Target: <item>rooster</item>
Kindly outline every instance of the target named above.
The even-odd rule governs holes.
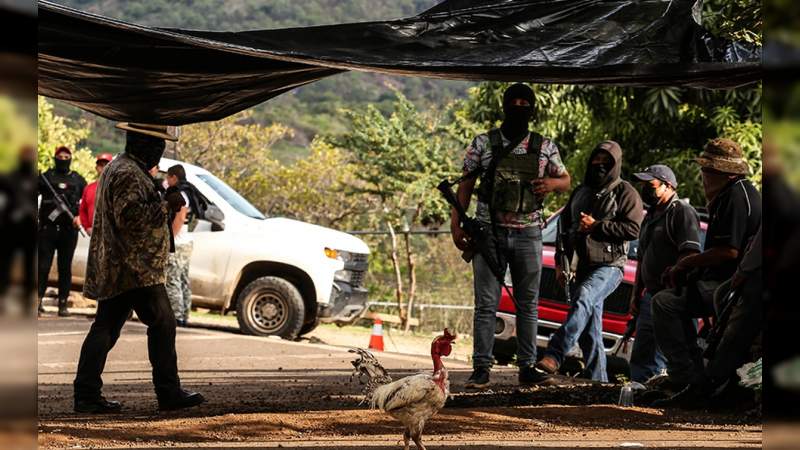
[[[405,426],[403,436],[405,450],[409,450],[409,439],[413,440],[419,450],[426,450],[421,440],[425,423],[443,407],[449,394],[449,386],[448,373],[441,360],[441,356],[449,356],[452,349],[452,342],[457,338],[445,329],[444,334],[435,338],[431,345],[431,355],[433,362],[433,374],[421,373],[393,381],[387,372],[370,352],[362,349],[353,349],[349,352],[358,353],[359,358],[353,361],[354,371],[351,377],[357,377],[363,383],[366,376],[366,385],[364,389],[365,399],[372,408],[378,408],[401,422]]]

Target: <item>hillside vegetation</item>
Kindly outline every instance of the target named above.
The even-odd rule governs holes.
[[[227,31],[281,28],[393,19],[412,16],[425,10],[436,4],[438,0],[162,0],[55,0],[59,3],[81,10],[147,26]],[[466,90],[472,83],[361,73],[344,73],[297,89],[253,108],[252,120],[265,125],[276,123],[287,125],[295,130],[292,138],[277,143],[275,151],[281,160],[289,162],[308,154],[308,145],[317,134],[337,134],[345,131],[345,124],[340,113],[342,109],[362,109],[371,103],[386,114],[390,111],[396,89],[403,93],[409,100],[421,107],[446,104],[452,99],[466,97]],[[93,131],[86,139],[86,145],[96,151],[118,151],[122,146],[119,133],[114,132],[112,123],[59,102],[54,102],[58,113],[74,119],[86,119]]]

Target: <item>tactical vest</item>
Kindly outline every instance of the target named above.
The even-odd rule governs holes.
[[[531,132],[525,154],[514,154],[513,150],[519,144],[512,143],[505,149],[502,144],[502,136],[499,129],[494,129],[489,132],[489,137],[492,154],[492,159],[487,169],[483,172],[478,190],[478,197],[480,201],[487,204],[492,211],[526,214],[534,212],[542,208],[543,198],[534,195],[532,181],[539,177],[539,160],[543,138],[539,133]]]

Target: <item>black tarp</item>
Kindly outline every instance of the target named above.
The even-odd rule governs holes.
[[[728,88],[753,82],[761,78],[760,49],[711,37],[695,22],[694,0],[648,0],[614,1],[592,0],[448,0],[415,17],[397,20],[299,28],[235,32],[219,32],[150,28],[90,14],[45,1],[39,1],[39,94],[66,101],[109,119],[177,125],[220,119],[310,82],[349,70],[452,79],[518,81],[551,83]]]

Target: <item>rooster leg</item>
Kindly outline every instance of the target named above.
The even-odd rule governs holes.
[[[422,439],[421,432],[419,433],[411,436],[418,450],[426,450],[426,448],[422,443]]]
[[[424,426],[424,421],[416,425],[410,431],[411,437],[416,445],[417,450],[426,450],[426,447],[422,443],[422,433]]]
[[[404,431],[403,435],[404,441],[404,450],[409,450],[410,444],[409,446],[410,435],[411,437],[410,432],[408,428],[407,427]]]

